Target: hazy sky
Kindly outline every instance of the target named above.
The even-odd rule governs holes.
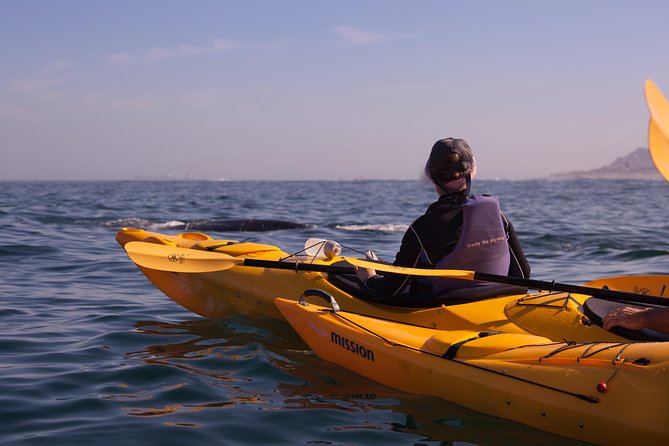
[[[466,139],[475,151],[481,178],[536,178],[546,174],[599,167],[646,144],[648,114],[643,98],[643,81],[653,79],[665,94],[669,93],[669,1],[576,1],[277,1],[81,1],[3,0],[0,6],[0,180],[31,179],[128,179],[171,175],[176,178],[285,179],[418,178],[432,143],[448,135]]]

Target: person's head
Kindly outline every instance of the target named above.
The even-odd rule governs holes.
[[[433,146],[425,167],[425,175],[429,179],[441,190],[446,193],[452,193],[467,190],[469,181],[473,178],[476,172],[476,165],[471,148],[463,139],[446,138],[436,142]]]

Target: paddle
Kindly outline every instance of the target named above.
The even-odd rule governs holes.
[[[298,271],[314,271],[337,274],[352,273],[352,269],[347,267],[318,264],[240,258],[221,253],[174,247],[137,241],[127,243],[124,247],[129,256],[137,265],[156,270],[187,273],[203,273],[221,271],[237,266],[257,267]],[[349,263],[355,266],[400,274],[434,277],[444,277],[509,284],[531,289],[569,292],[597,297],[605,300],[635,302],[658,305],[669,306],[669,299],[663,298],[575,285],[495,275],[464,270],[427,269],[401,267],[348,257],[342,257]]]
[[[410,268],[378,263],[360,259],[345,257],[346,261],[354,266],[405,275],[413,275],[439,277],[445,277],[508,284],[531,289],[550,291],[558,291],[593,296],[604,300],[642,303],[654,305],[669,306],[669,298],[641,295],[633,293],[567,284],[497,275],[465,270],[454,270]]]
[[[237,266],[244,266],[291,270],[296,271],[314,271],[338,274],[353,273],[353,269],[348,267],[306,263],[252,259],[235,257],[222,253],[175,247],[139,241],[125,243],[124,248],[130,257],[137,265],[151,269],[171,272],[192,273],[205,273],[225,270]]]
[[[645,93],[646,101],[650,114],[648,136],[649,149],[654,163],[657,169],[664,178],[669,182],[669,103],[657,86],[652,80],[646,80],[645,85]]]

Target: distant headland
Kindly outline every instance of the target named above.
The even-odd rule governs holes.
[[[638,148],[629,154],[618,158],[608,165],[595,169],[584,171],[577,171],[550,175],[546,179],[553,180],[594,179],[633,179],[664,180],[653,164],[648,148]]]

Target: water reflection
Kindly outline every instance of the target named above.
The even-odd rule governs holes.
[[[141,401],[141,407],[128,407],[127,415],[141,417],[157,417],[250,405],[261,411],[296,411],[293,417],[304,417],[302,422],[323,432],[344,431],[360,432],[380,430],[414,435],[413,444],[443,444],[466,443],[478,445],[562,445],[579,443],[511,422],[481,414],[436,398],[402,393],[354,374],[336,365],[319,360],[286,323],[268,319],[252,319],[236,316],[222,321],[194,320],[172,323],[160,321],[142,321],[135,324],[137,332],[163,342],[147,345],[145,349],[127,353],[128,358],[141,360],[146,364],[168,367],[179,372],[173,379],[182,380],[149,391],[113,396],[128,402]],[[201,426],[196,415],[185,421],[170,421],[165,424],[194,427]],[[340,414],[336,426],[323,418],[323,412]],[[149,400],[162,403],[154,407],[148,407]]]

